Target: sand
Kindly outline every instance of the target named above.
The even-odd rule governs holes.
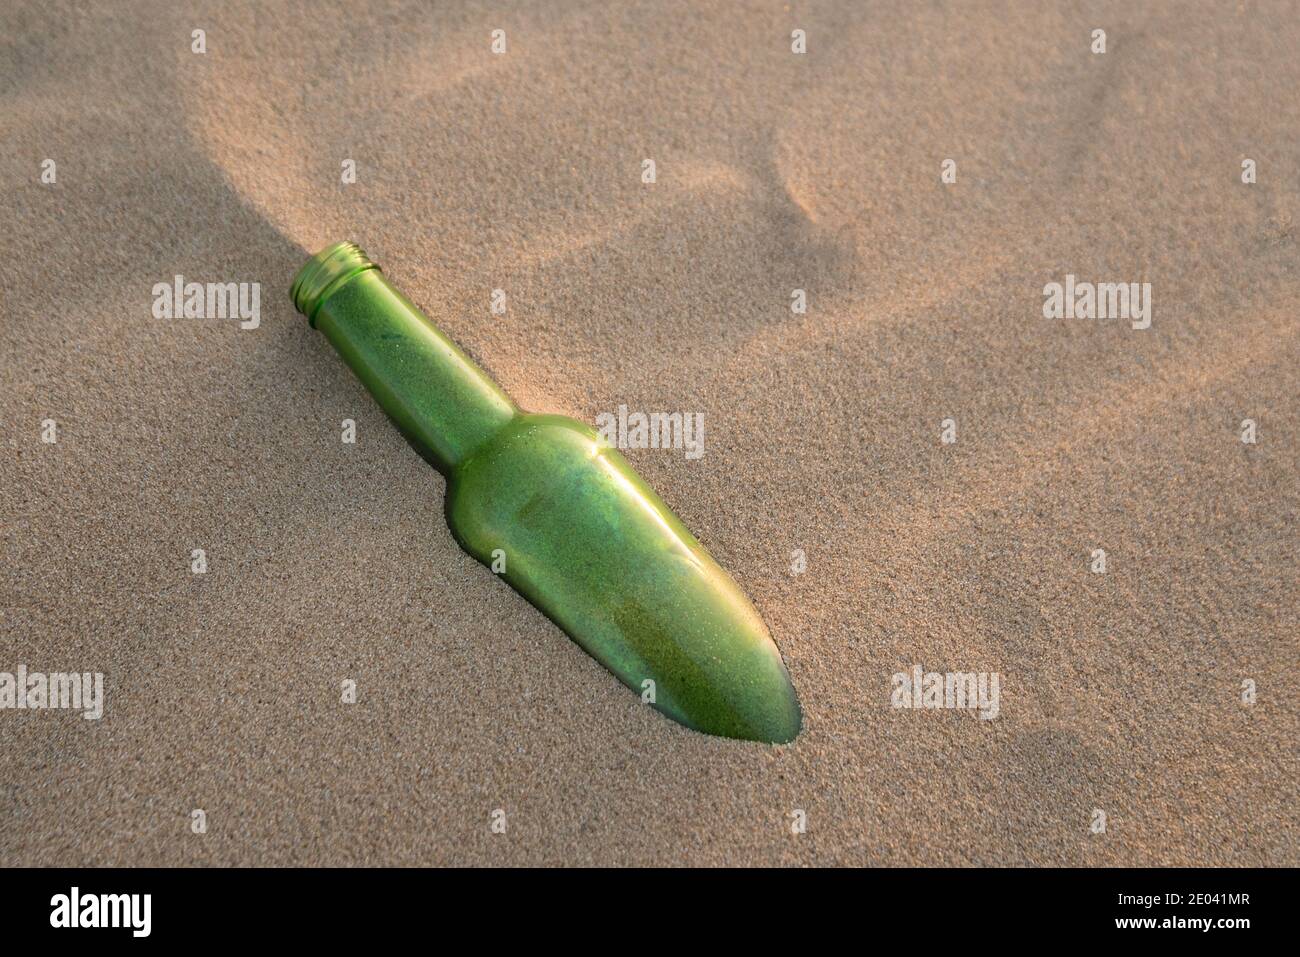
[[[90,5],[10,4],[0,55],[2,543],[0,670],[104,672],[105,716],[94,722],[65,711],[0,711],[0,864],[1298,865],[1297,565],[1299,340],[1300,8],[1295,4],[575,3]],[[749,593],[782,650],[807,715],[803,735],[784,748],[702,737],[646,708],[532,607],[457,548],[442,518],[443,480],[410,449],[287,296],[291,278],[310,251],[351,238],[525,407],[588,420],[619,407],[704,413],[706,454],[630,449],[626,455]],[[891,708],[892,676],[914,667],[1000,675],[1000,714]],[[261,322],[154,318],[152,287],[180,275],[199,282],[260,282]],[[1152,322],[1043,318],[1044,288],[1066,278],[1151,284]],[[806,30],[807,54],[791,53],[791,30]]]

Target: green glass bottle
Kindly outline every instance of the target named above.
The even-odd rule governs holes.
[[[740,589],[622,457],[589,427],[566,417],[522,412],[477,365],[408,301],[354,243],[335,243],[309,260],[295,278],[291,293],[296,307],[326,337],[408,439],[447,478],[446,517],[460,546],[486,566],[504,555],[503,578],[629,687],[669,717],[695,730],[728,737],[778,743],[793,741],[801,728],[801,710],[784,663],[762,620]]]

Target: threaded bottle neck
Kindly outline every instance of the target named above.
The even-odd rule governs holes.
[[[328,295],[357,273],[370,269],[379,269],[354,242],[344,241],[329,246],[312,257],[299,271],[292,284],[291,295],[296,309],[308,318],[310,324],[314,327],[317,312]]]
[[[428,460],[447,475],[476,452],[518,414],[518,408],[481,368],[396,288],[354,243],[338,243],[318,253],[300,270],[291,288],[295,305],[330,342],[385,411]]]

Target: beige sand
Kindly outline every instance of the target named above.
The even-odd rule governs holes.
[[[1199,4],[657,3],[338,4],[91,5],[40,1],[8,14],[0,46],[1,408],[4,423],[0,669],[104,671],[106,717],[0,710],[0,864],[1300,864],[1297,816],[1297,373],[1300,7],[1293,3]],[[442,519],[443,482],[398,436],[329,347],[292,309],[286,289],[307,252],[351,237],[525,406],[590,420],[617,407],[704,412],[707,454],[630,450],[634,463],[749,592],[782,648],[806,710],[806,732],[788,748],[741,744],[690,733],[643,706],[539,614],[456,547]],[[1001,716],[890,708],[891,675],[915,665],[1001,673]],[[1042,318],[1043,286],[1070,273],[1083,280],[1152,282],[1153,324]],[[153,318],[151,288],[179,273],[192,280],[262,283],[261,324]],[[192,548],[207,550],[209,574],[190,573]],[[508,313],[490,314],[491,289],[507,290]],[[790,312],[791,289],[807,289],[808,314]],[[359,423],[355,447],[339,442],[342,419]],[[790,53],[793,28],[807,30],[808,54]],[[338,701],[345,678],[360,686],[356,706]],[[792,809],[808,812],[807,834],[790,833]],[[1108,551],[1107,574],[1088,571],[1096,547]],[[1107,30],[1107,53],[1089,52],[1093,28]],[[58,444],[41,443],[43,419],[58,421]],[[207,834],[190,833],[192,809],[207,811]],[[1258,444],[1239,441],[1244,418],[1258,423]],[[944,418],[958,423],[957,444],[939,442]],[[491,30],[506,30],[507,53],[491,54]],[[57,161],[57,183],[39,182],[43,159]],[[957,183],[939,182],[943,159],[957,161]],[[506,810],[506,834],[488,830],[494,808]],[[1240,182],[1245,158],[1257,161],[1258,183]]]

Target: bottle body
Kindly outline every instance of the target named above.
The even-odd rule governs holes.
[[[414,446],[447,477],[446,516],[460,546],[499,575],[645,701],[678,722],[705,733],[777,743],[792,741],[801,728],[801,709],[781,657],[762,620],[741,590],[615,449],[609,448],[590,427],[563,417],[522,412],[476,364],[393,287],[355,245],[341,242],[318,253],[299,273],[291,290],[295,304],[328,339]]]
[[[799,706],[783,662],[762,621],[742,591],[614,448],[609,448],[590,427],[564,417],[523,413],[450,476],[445,507],[449,525],[464,550],[499,573],[507,582],[648,703],[689,728],[730,737],[776,742],[792,741],[801,726]]]

